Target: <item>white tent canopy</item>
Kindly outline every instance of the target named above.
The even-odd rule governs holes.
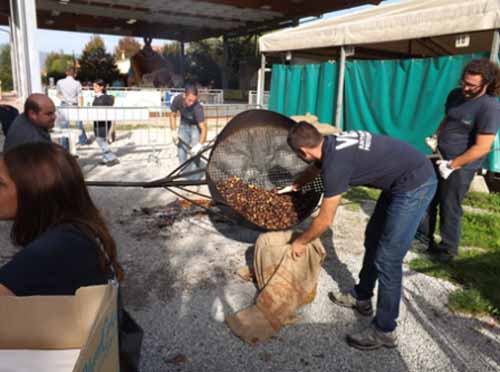
[[[348,14],[335,18],[321,20],[268,34],[259,39],[260,51],[264,53],[324,48],[349,45],[372,44],[439,36],[498,29],[500,25],[500,0],[406,0],[399,3],[384,4],[354,13]]]

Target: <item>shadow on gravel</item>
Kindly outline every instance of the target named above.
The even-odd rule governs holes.
[[[462,316],[442,311],[434,306],[421,295],[414,291],[405,288],[403,299],[409,313],[413,315],[425,331],[434,339],[441,350],[448,358],[457,371],[484,371],[495,370],[493,364],[500,365],[500,329],[474,318]]]
[[[327,256],[323,265],[324,270],[327,272],[338,285],[341,291],[345,291],[349,290],[355,286],[356,282],[352,274],[347,265],[341,262],[335,250],[333,239],[333,233],[332,229],[328,229],[321,237],[320,239],[327,253]]]

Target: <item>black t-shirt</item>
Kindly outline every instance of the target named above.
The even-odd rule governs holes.
[[[391,192],[401,192],[410,191],[425,183],[434,172],[432,164],[425,155],[407,143],[387,136],[372,134],[365,131],[349,131],[326,137],[322,149],[322,160],[321,164],[323,181],[325,186],[325,197],[331,197],[347,191],[348,187],[362,185],[372,187]]]
[[[94,130],[96,137],[105,138],[111,127],[112,121],[94,121]],[[114,96],[103,94],[99,96],[95,96],[92,105],[95,106],[113,106],[114,102]]]
[[[83,233],[69,226],[59,226],[47,231],[19,251],[7,264],[0,268],[0,282],[18,296],[43,295],[73,295],[79,287],[93,285],[107,284],[108,276],[102,272],[99,265],[96,242]]]
[[[171,112],[180,112],[181,118],[181,124],[193,125],[197,125],[204,121],[204,111],[202,106],[197,100],[193,105],[189,107],[184,106],[183,98],[182,94],[178,94],[174,99],[171,105]]]
[[[500,104],[496,98],[486,94],[480,97],[473,99],[464,99],[461,89],[455,89],[450,92],[446,102],[445,109],[447,117],[447,121],[438,137],[439,145],[439,149],[444,158],[448,160],[453,159],[467,151],[476,141],[477,134],[495,134],[498,132],[500,120]],[[471,169],[479,169],[484,159],[484,157],[464,166],[464,168]]]

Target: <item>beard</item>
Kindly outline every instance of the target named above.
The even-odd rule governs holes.
[[[484,86],[482,86],[476,91],[466,91],[462,89],[462,93],[465,99],[472,99],[478,97],[482,93]]]

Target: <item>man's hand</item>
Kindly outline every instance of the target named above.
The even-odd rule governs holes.
[[[438,165],[439,172],[442,178],[446,180],[455,169],[451,167],[451,160],[439,160],[435,163]]]
[[[304,255],[307,248],[307,246],[306,245],[301,243],[296,240],[292,243],[291,252],[292,258],[293,260],[297,260],[298,259]]]
[[[426,145],[431,149],[432,153],[435,153],[437,149],[438,145],[438,142],[437,135],[431,135],[433,136],[426,137],[425,140]]]
[[[287,193],[294,192],[298,191],[300,188],[297,184],[294,183],[294,184],[287,186],[277,190],[276,193],[279,194],[283,194]]]
[[[206,148],[206,144],[204,144],[198,143],[191,148],[190,152],[192,156],[196,155],[201,152]]]
[[[176,130],[172,130],[171,132],[172,134],[172,142],[176,145],[180,144],[179,143],[179,139],[178,134]]]

